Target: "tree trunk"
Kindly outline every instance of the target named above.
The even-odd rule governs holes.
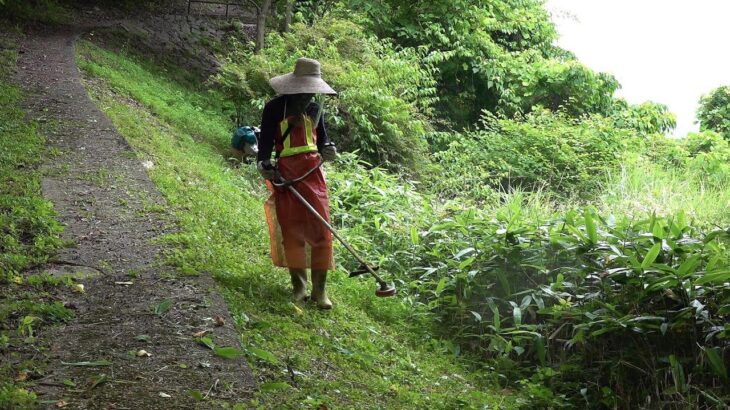
[[[292,20],[293,13],[295,2],[295,0],[287,0],[285,15],[284,29],[283,30],[285,33],[290,31],[290,28]]]
[[[264,46],[266,27],[266,19],[269,13],[273,0],[263,0],[257,14],[257,20],[256,27],[257,31],[256,42],[256,46],[255,50],[257,53],[261,51]]]

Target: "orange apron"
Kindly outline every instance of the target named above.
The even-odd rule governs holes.
[[[334,263],[332,247],[332,234],[298,199],[285,188],[277,188],[267,181],[267,186],[272,194],[264,205],[269,231],[271,256],[275,266],[297,269],[334,270]],[[276,150],[282,154],[277,163],[280,175],[288,181],[297,178],[319,165],[320,157],[316,149],[316,128],[308,117],[304,117],[309,121],[300,121],[298,125],[292,129],[286,141],[279,141],[286,127],[282,125],[278,130]],[[323,170],[320,168],[293,186],[318,212],[326,220],[330,222],[328,194]],[[288,124],[292,116],[281,122]],[[285,156],[288,148],[293,154]],[[310,145],[310,149],[303,148]]]

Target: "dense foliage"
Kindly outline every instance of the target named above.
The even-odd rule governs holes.
[[[662,104],[647,102],[637,105],[630,105],[624,99],[619,99],[614,102],[612,111],[609,116],[614,120],[614,124],[617,128],[628,129],[642,136],[648,136],[656,134],[664,135],[673,130],[676,126],[676,117],[673,113],[669,112],[668,107]]]
[[[388,0],[376,2],[365,0],[349,0],[348,6],[365,14],[364,23],[379,36],[392,39],[400,46],[425,48],[430,51],[429,60],[439,70],[438,87],[441,106],[456,126],[463,127],[475,122],[484,110],[507,115],[528,112],[537,105],[553,110],[561,109],[574,116],[590,113],[608,113],[613,102],[612,94],[619,87],[617,82],[611,75],[595,73],[571,57],[569,53],[554,46],[557,34],[541,0],[518,0],[484,1],[462,0],[445,2],[437,0],[417,1]]]
[[[707,95],[702,97],[700,101],[700,106],[697,113],[697,117],[700,123],[701,130],[709,130],[717,132],[723,135],[726,139],[730,140],[730,86],[723,86],[714,90]]]
[[[462,196],[480,200],[494,199],[494,189],[510,190],[514,188],[539,189],[545,187],[560,193],[586,193],[596,188],[601,176],[618,165],[626,146],[631,143],[631,134],[625,130],[614,128],[612,121],[599,116],[587,117],[580,120],[543,110],[537,111],[517,120],[497,119],[491,116],[484,116],[479,130],[461,135],[452,139],[446,150],[435,154],[442,177],[432,181],[435,190],[442,196]]]
[[[633,223],[627,219],[604,221],[589,211],[579,214],[569,211],[563,219],[536,226],[522,219],[517,208],[492,220],[472,211],[461,212],[430,229],[424,238],[423,279],[435,291],[424,298],[443,316],[443,324],[461,345],[496,359],[495,365],[501,374],[520,376],[519,363],[547,366],[535,381],[544,382],[574,402],[581,401],[578,392],[589,402],[622,407],[659,400],[666,405],[717,404],[723,402],[710,389],[728,380],[722,357],[728,346],[728,303],[730,295],[726,230],[702,237],[680,217],[670,221],[653,218]],[[652,399],[649,391],[663,392]],[[702,389],[699,396],[689,387]]]

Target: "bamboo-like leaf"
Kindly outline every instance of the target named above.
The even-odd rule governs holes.
[[[466,269],[474,263],[475,259],[474,257],[471,257],[463,261],[459,264],[459,268],[460,270],[464,270]]]
[[[730,281],[730,269],[726,270],[721,270],[712,272],[708,272],[696,280],[694,281],[695,285],[699,285],[709,283],[721,283],[725,282]]]
[[[681,264],[677,270],[677,274],[681,277],[689,276],[694,273],[696,268],[701,261],[701,255],[693,255],[688,258]]]
[[[215,345],[212,339],[208,337],[198,337],[200,338],[196,338],[196,342],[201,345],[206,347],[212,350],[215,349]]]
[[[661,243],[656,243],[647,253],[641,264],[641,269],[645,269],[651,266],[651,264],[655,261],[661,250]]]
[[[253,356],[274,365],[279,364],[279,360],[273,353],[257,348],[247,348],[248,352]]]
[[[173,305],[173,301],[169,299],[165,299],[159,303],[154,306],[153,309],[154,314],[160,316],[167,312],[171,307]]]
[[[413,245],[418,245],[419,243],[419,237],[418,232],[415,226],[412,226],[410,229],[410,235],[411,241]]]
[[[241,351],[233,347],[216,347],[213,349],[215,355],[223,358],[230,359],[234,359],[242,355]]]
[[[442,293],[446,286],[447,278],[445,277],[443,277],[438,283],[435,291],[436,295],[440,295]]]
[[[665,235],[663,225],[663,223],[657,222],[654,226],[652,230],[652,234],[653,234],[655,238],[662,239],[664,239]]]
[[[101,360],[99,361],[93,361],[71,362],[62,362],[62,364],[67,366],[90,367],[94,367],[109,366],[113,363],[107,360]]]
[[[598,242],[598,238],[596,225],[594,220],[590,212],[586,211],[584,215],[586,231],[589,240],[592,245],[596,245]]]
[[[513,307],[513,316],[515,324],[516,325],[518,326],[522,324],[522,311],[519,306],[515,304]]]
[[[203,401],[204,399],[204,395],[198,390],[188,390],[188,393],[194,400],[199,401]]]
[[[679,392],[685,392],[687,387],[686,385],[685,374],[683,368],[681,364],[677,359],[675,355],[670,355],[669,358],[670,364],[672,371],[672,376],[675,383],[676,390]]]
[[[546,351],[543,336],[539,336],[535,338],[535,348],[538,359],[541,365],[544,366],[546,365]]]
[[[495,303],[494,302],[490,297],[487,301],[489,307],[492,312],[493,316],[493,324],[496,331],[498,333],[501,329],[501,320],[499,310]]]
[[[711,368],[723,381],[728,381],[728,372],[722,359],[720,355],[715,349],[711,348],[702,348],[707,358]]]
[[[270,382],[268,383],[264,383],[260,385],[259,389],[262,391],[267,392],[283,390],[289,389],[291,386],[288,384],[284,382]]]

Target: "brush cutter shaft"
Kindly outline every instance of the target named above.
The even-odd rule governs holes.
[[[384,285],[385,281],[377,275],[372,267],[363,260],[357,253],[338,233],[317,211],[312,205],[308,203],[304,197],[295,189],[290,185],[286,185],[286,188],[316,217],[342,244],[367,270],[377,280],[379,284]]]

